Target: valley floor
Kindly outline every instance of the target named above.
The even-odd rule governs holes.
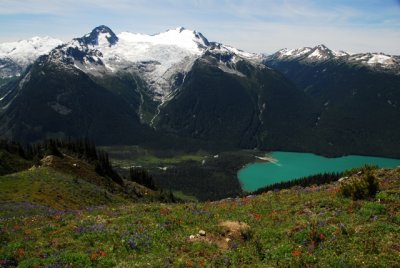
[[[386,267],[396,267],[400,262],[400,169],[392,170],[376,170],[381,190],[374,199],[353,201],[339,194],[339,183],[303,188],[299,187],[260,195],[212,202],[179,204],[145,203],[117,205],[66,211],[47,208],[26,203],[0,203],[0,266],[5,267],[207,267]]]
[[[113,166],[122,174],[127,175],[130,167],[136,167],[145,168],[153,177],[156,184],[161,188],[171,190],[176,194],[184,198],[196,199],[200,201],[214,200],[218,200],[229,197],[242,196],[242,188],[237,176],[237,172],[245,165],[257,161],[267,161],[259,158],[265,155],[265,152],[254,150],[242,150],[211,152],[201,151],[188,152],[169,150],[158,150],[148,149],[137,146],[109,146],[101,148],[109,153]]]

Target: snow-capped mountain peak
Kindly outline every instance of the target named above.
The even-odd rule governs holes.
[[[306,56],[308,57],[307,58],[315,60],[322,60],[330,58],[332,54],[331,50],[326,47],[326,46],[321,44],[313,48],[310,54]]]
[[[180,86],[179,77],[185,77],[197,60],[203,57],[211,57],[217,60],[218,68],[225,72],[241,76],[246,76],[235,69],[235,64],[242,60],[265,69],[262,63],[263,57],[257,54],[245,52],[235,48],[218,43],[210,42],[199,32],[180,27],[152,35],[127,32],[116,34],[107,26],[102,25],[95,28],[90,32],[80,38],[76,38],[65,44],[58,40],[47,38],[34,38],[24,41],[17,46],[26,53],[19,53],[15,61],[23,62],[24,67],[15,67],[9,59],[15,52],[15,44],[10,45],[4,44],[0,46],[0,53],[7,54],[7,60],[0,59],[0,75],[3,77],[19,75],[24,69],[41,55],[46,54],[49,55],[41,60],[54,63],[56,67],[82,71],[95,77],[101,77],[107,75],[114,75],[122,73],[129,73],[137,75],[146,82],[148,89],[153,98],[162,102],[167,99],[170,94]]]
[[[338,61],[350,64],[358,64],[373,68],[376,70],[387,71],[392,71],[399,72],[400,68],[400,57],[398,56],[389,55],[382,53],[362,53],[352,54],[342,51],[335,51],[330,49],[323,45],[318,45],[313,48],[307,47],[295,49],[282,49],[269,57],[269,59],[283,61],[297,61],[307,63],[317,63],[332,60]]]
[[[319,45],[318,45],[314,48],[316,49],[324,51],[329,51],[331,50],[324,45],[325,44],[321,44]]]
[[[335,51],[330,49],[324,45],[320,44],[312,48],[310,47],[306,47],[294,49],[283,49],[274,54],[278,59],[300,59],[310,61],[321,61],[349,55],[349,54],[343,51]]]
[[[297,57],[307,53],[312,50],[312,49],[308,47],[303,47],[305,48],[292,49],[288,49],[286,48],[282,49],[275,54],[279,56],[280,57],[288,57],[290,56]]]
[[[83,45],[90,45],[95,46],[101,44],[106,44],[110,46],[114,45],[118,42],[118,38],[116,34],[108,27],[104,25],[102,25],[93,29],[91,33],[87,34],[84,37],[76,39]]]
[[[50,60],[63,62],[68,64],[72,63],[74,67],[94,76],[100,76],[118,73],[132,73],[139,74],[154,94],[154,99],[164,101],[175,90],[173,86],[178,73],[185,76],[191,69],[195,61],[207,53],[214,55],[229,54],[230,63],[221,62],[220,64],[234,64],[241,59],[261,63],[261,57],[251,53],[247,53],[221,44],[210,42],[199,32],[180,27],[153,35],[125,32],[116,34],[106,26],[99,26],[81,38],[75,39],[51,53]],[[222,65],[221,70],[227,71],[231,67],[225,68]]]

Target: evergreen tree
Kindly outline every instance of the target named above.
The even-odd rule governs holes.
[[[144,169],[142,168],[130,168],[129,173],[129,180],[133,181],[146,187],[150,189],[155,190],[157,189],[156,185],[155,185],[153,177]]]

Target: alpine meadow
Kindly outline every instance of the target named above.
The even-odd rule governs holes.
[[[63,267],[398,267],[400,260],[400,54],[399,46],[400,2],[391,0],[346,2],[335,0],[328,3],[312,0],[263,1],[259,0],[208,1],[156,0],[150,2],[114,0],[52,1],[0,1],[0,177],[0,267],[56,268]]]

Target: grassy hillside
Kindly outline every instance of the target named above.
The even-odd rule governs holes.
[[[8,209],[0,209],[0,265],[11,267],[114,267],[318,267],[396,267],[400,262],[400,169],[374,171],[379,180],[380,190],[374,199],[354,200],[341,196],[339,183],[304,188],[300,187],[260,195],[214,202],[177,204],[149,203],[113,205],[76,211],[45,211],[35,207],[37,214],[33,216],[12,217],[12,204],[2,204]],[[37,170],[46,176],[47,169]],[[7,176],[8,184],[13,179]]]
[[[170,200],[171,196],[167,193],[151,190],[133,181],[129,181],[122,178],[113,170],[106,153],[99,151],[87,142],[63,142],[55,140],[24,148],[20,145],[3,141],[0,144],[0,203],[5,211],[10,211],[14,204],[19,207],[18,212],[22,215],[27,212],[32,215],[30,205],[25,208],[24,204],[29,204],[45,210],[63,210],[80,209],[94,206],[131,203],[136,201],[145,202],[156,200]]]
[[[0,177],[0,202],[14,201],[15,202],[26,202],[38,204],[58,209],[76,209],[91,206],[104,204],[121,203],[128,202],[120,196],[111,193],[104,188],[88,182],[83,179],[61,172],[49,167],[41,167]]]
[[[41,165],[37,166],[32,166],[30,169],[2,176],[0,176],[0,203],[18,203],[25,202],[54,209],[80,209],[93,206],[116,204],[126,204],[135,201],[148,201],[160,199],[160,193],[149,189],[134,182],[128,181],[124,181],[124,185],[119,185],[107,177],[98,175],[95,171],[95,167],[84,160],[71,157],[66,155],[62,158],[54,156],[46,156],[41,161]]]

